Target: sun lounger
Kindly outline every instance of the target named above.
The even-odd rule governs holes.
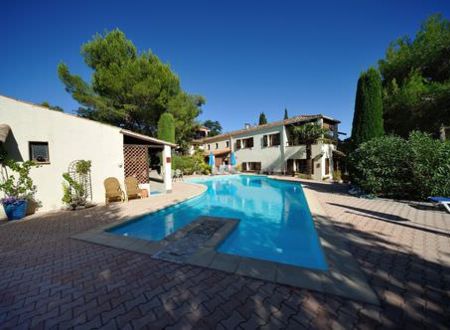
[[[120,184],[117,178],[111,177],[108,178],[104,180],[105,194],[105,200],[106,204],[107,204],[112,201],[124,201],[125,199],[125,195],[120,187]]]
[[[445,207],[448,212],[450,213],[450,198],[446,197],[437,196],[435,197],[428,197],[429,200],[433,202],[441,205]]]
[[[125,178],[125,186],[127,199],[142,198],[141,195],[141,190],[139,187],[138,180],[134,177],[129,177]]]

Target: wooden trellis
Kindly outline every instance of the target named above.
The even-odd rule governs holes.
[[[124,167],[125,177],[131,176],[136,177],[139,183],[149,183],[149,163],[148,146],[144,145],[124,144]]]

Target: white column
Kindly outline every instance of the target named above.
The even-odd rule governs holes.
[[[172,171],[171,165],[172,161],[171,152],[171,147],[167,145],[164,145],[163,154],[164,177],[164,184],[166,192],[169,193],[172,191],[172,176],[171,169]]]

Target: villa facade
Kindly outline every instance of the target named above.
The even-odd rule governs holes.
[[[317,180],[332,179],[334,171],[337,167],[337,159],[341,154],[335,149],[338,135],[338,125],[341,121],[322,115],[318,115],[300,115],[281,121],[274,122],[263,125],[253,126],[246,125],[244,129],[234,131],[211,137],[206,137],[196,142],[207,157],[211,152],[215,157],[215,165],[229,164],[231,152],[235,153],[236,160],[243,172],[270,173],[281,173],[286,174],[305,173],[306,167],[306,144],[295,144],[291,132],[292,127],[309,123],[316,123],[329,130],[329,136],[313,145],[311,149],[313,162],[312,171],[312,177]]]

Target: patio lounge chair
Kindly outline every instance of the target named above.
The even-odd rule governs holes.
[[[111,177],[108,178],[104,180],[105,194],[105,201],[107,205],[110,201],[124,201],[125,199],[125,195],[120,187],[120,184],[117,178]]]
[[[179,180],[184,181],[183,174],[183,172],[179,169],[177,169],[176,168],[175,173],[176,176]]]
[[[141,194],[141,190],[139,187],[138,180],[134,177],[129,177],[125,178],[125,184],[126,196],[128,200],[138,198],[142,198]]]
[[[428,197],[428,199],[434,203],[440,204],[440,205],[444,206],[449,213],[450,213],[450,198],[446,197],[437,196],[435,197]]]

